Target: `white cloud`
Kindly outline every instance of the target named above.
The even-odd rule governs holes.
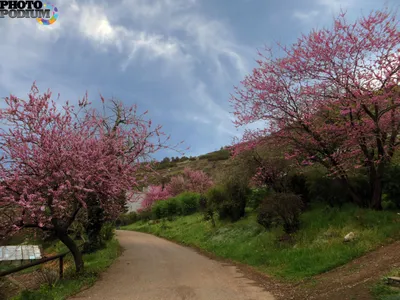
[[[319,11],[313,10],[314,11],[307,12],[295,11],[293,14],[293,16],[301,21],[306,22],[314,21],[312,20],[320,14],[320,12]]]
[[[255,51],[239,44],[230,30],[229,25],[221,21],[207,17],[199,8],[201,3],[194,0],[122,0],[116,6],[103,1],[56,0],[61,15],[56,23],[50,26],[39,25],[33,20],[10,20],[0,25],[0,30],[6,33],[0,46],[0,52],[11,59],[0,62],[0,90],[21,91],[25,94],[32,81],[31,77],[41,73],[41,64],[49,57],[57,57],[50,46],[58,41],[79,42],[77,47],[65,57],[58,57],[68,63],[69,55],[79,55],[82,42],[92,47],[93,51],[99,52],[106,59],[108,54],[117,55],[119,64],[113,72],[120,70],[130,75],[137,63],[144,66],[155,61],[162,62],[162,68],[157,65],[158,72],[154,76],[163,76],[174,77],[181,87],[178,95],[182,100],[191,101],[195,104],[187,113],[187,118],[197,123],[215,126],[217,136],[235,135],[229,112],[220,103],[226,103],[229,95],[226,91],[249,71],[248,61],[246,57],[250,58],[255,55]],[[41,86],[50,86],[55,91],[60,91],[65,101],[65,94],[71,98],[80,98],[83,90],[73,91],[80,84],[52,69],[51,82],[45,82],[37,77]],[[218,93],[226,96],[217,101],[215,97]],[[205,70],[208,70],[208,78],[203,78]],[[223,91],[215,93],[218,88]]]

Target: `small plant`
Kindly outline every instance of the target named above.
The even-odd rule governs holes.
[[[114,227],[115,227],[113,223],[109,222],[106,222],[102,227],[100,233],[101,240],[105,242],[105,241],[109,241],[113,238],[115,233],[114,232]]]
[[[296,232],[299,228],[300,224],[299,217],[302,211],[303,203],[300,196],[290,193],[275,193],[265,199],[261,205],[257,220],[259,223],[267,229],[272,228],[270,227],[279,223],[283,224],[284,231],[288,234]]]
[[[205,221],[211,220],[213,227],[217,226],[215,225],[214,214],[215,214],[214,209],[211,205],[211,204],[208,203],[207,198],[205,195],[201,195],[199,201],[199,208],[200,210],[203,214],[204,218]]]
[[[50,288],[56,285],[59,280],[59,273],[53,268],[43,266],[45,267],[42,267],[38,270],[37,275],[39,278],[40,282],[43,282],[49,286]]]

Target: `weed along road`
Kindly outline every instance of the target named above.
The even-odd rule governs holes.
[[[274,300],[273,296],[240,273],[232,266],[228,266],[203,256],[190,249],[180,246],[168,241],[147,234],[129,231],[117,231],[117,235],[124,252],[117,260],[102,276],[93,286],[70,299],[138,300]]]

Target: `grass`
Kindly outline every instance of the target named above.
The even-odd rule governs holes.
[[[371,291],[373,295],[376,300],[400,300],[400,288],[392,287],[387,284],[387,277],[391,277],[392,276],[396,277],[400,277],[400,269],[394,269],[378,283],[373,286],[371,290]]]
[[[400,218],[395,212],[384,211],[380,212],[363,209],[348,205],[341,209],[321,206],[316,206],[303,214],[301,218],[302,224],[301,230],[293,235],[295,242],[291,244],[277,241],[283,234],[281,227],[268,231],[256,223],[256,215],[252,212],[245,218],[233,224],[218,222],[216,228],[212,227],[211,223],[204,221],[201,213],[177,218],[172,221],[165,221],[155,224],[140,222],[123,227],[122,229],[139,231],[150,233],[188,245],[197,247],[212,253],[218,256],[254,266],[261,271],[289,281],[297,281],[327,271],[345,263],[381,245],[400,238],[398,229]],[[352,230],[357,236],[356,240],[350,243],[343,243],[343,237]]]
[[[107,269],[119,255],[121,251],[118,241],[114,239],[108,242],[105,248],[96,252],[96,253],[84,255],[85,268],[85,272],[79,276],[74,273],[73,261],[71,257],[66,260],[65,265],[70,267],[66,267],[64,278],[56,283],[54,286],[42,285],[39,290],[22,292],[19,296],[13,298],[13,300],[51,300],[60,300],[68,298],[68,297],[77,293],[84,287],[91,286],[98,278],[100,273]]]

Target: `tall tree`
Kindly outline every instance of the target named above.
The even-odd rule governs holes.
[[[288,47],[280,46],[283,55],[275,58],[271,49],[267,49],[265,55],[260,53],[259,67],[244,79],[243,85],[231,99],[237,125],[242,126],[258,121],[267,122],[263,129],[246,131],[242,141],[252,143],[269,134],[279,137],[290,145],[288,153],[291,157],[302,157],[307,163],[319,162],[329,169],[332,175],[339,177],[349,188],[355,202],[361,203],[361,199],[354,191],[349,181],[349,173],[356,168],[363,168],[368,172],[372,198],[369,205],[376,209],[381,209],[382,187],[382,178],[386,168],[399,146],[400,115],[399,78],[400,62],[399,58],[400,38],[397,15],[386,11],[376,11],[351,23],[347,23],[344,12],[335,18],[333,27],[314,31],[299,38],[296,43]]]
[[[2,156],[0,163],[0,209],[2,214],[0,232],[3,238],[23,228],[36,228],[51,232],[68,247],[74,256],[76,271],[83,271],[83,261],[81,252],[74,240],[68,234],[68,229],[81,211],[87,211],[94,198],[109,217],[116,218],[119,214],[122,207],[119,197],[124,192],[137,184],[135,173],[142,166],[139,153],[156,151],[163,145],[150,142],[150,138],[163,135],[157,127],[154,131],[150,131],[150,122],[142,119],[137,120],[138,130],[132,129],[125,131],[117,128],[112,136],[103,126],[103,120],[94,109],[89,109],[90,105],[86,97],[80,102],[78,110],[67,103],[60,108],[48,92],[41,95],[34,84],[27,101],[13,96],[5,98],[5,108],[0,108],[0,120],[2,124],[0,131],[0,152]],[[125,151],[133,146],[126,141],[136,141],[137,150]]]

